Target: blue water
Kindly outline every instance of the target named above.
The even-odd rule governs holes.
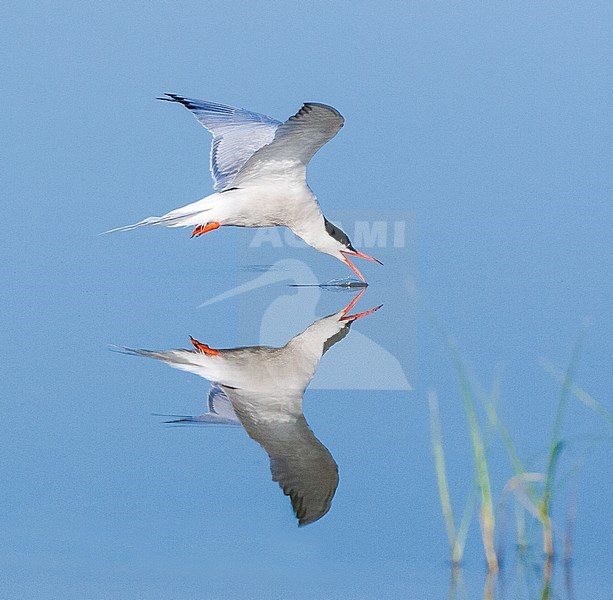
[[[501,369],[499,411],[529,470],[543,472],[561,384],[540,366],[543,358],[564,370],[581,339],[573,381],[611,412],[612,281],[610,159],[610,6],[604,4],[435,5],[354,3],[351,10],[318,1],[301,7],[278,3],[124,3],[111,7],[67,3],[5,3],[2,8],[2,262],[2,491],[0,573],[2,598],[437,598],[448,594],[451,574],[430,444],[428,391],[438,393],[449,481],[457,521],[472,485],[474,469],[466,420],[448,339],[452,336],[472,377],[489,390]],[[306,101],[324,101],[342,111],[347,125],[314,159],[308,178],[327,215],[356,237],[362,223],[384,222],[387,237],[362,246],[386,265],[359,264],[370,284],[354,310],[381,309],[362,319],[324,355],[304,396],[304,417],[338,466],[339,484],[326,516],[299,529],[289,500],[272,480],[268,453],[239,426],[174,426],[158,415],[202,414],[210,384],[202,378],[108,349],[112,345],[159,350],[190,347],[189,335],[217,349],[262,345],[281,346],[319,318],[340,311],[359,290],[316,286],[352,275],[341,263],[282,238],[253,247],[254,232],[227,228],[193,240],[185,230],[154,229],[102,236],[97,233],[175,208],[209,194],[208,135],[184,109],[154,101],[166,91],[242,106],[284,120]],[[562,430],[566,446],[557,469],[553,513],[559,551],[567,528],[567,510],[575,498],[572,593],[565,588],[561,559],[555,564],[552,597],[605,598],[610,592],[612,521],[611,429],[606,420],[570,394]],[[493,597],[540,597],[543,583],[538,524],[528,518],[531,546],[528,565],[517,564],[511,511],[502,535],[507,557]],[[458,597],[482,597],[486,578],[477,519],[472,521]],[[500,439],[486,433],[495,502],[513,473]],[[218,302],[216,297],[263,277],[264,283]]]

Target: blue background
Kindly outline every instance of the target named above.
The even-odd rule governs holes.
[[[2,326],[2,596],[8,598],[88,598],[305,597],[350,598],[441,597],[447,588],[447,551],[429,443],[427,391],[435,388],[440,400],[451,488],[458,514],[474,477],[462,404],[445,336],[453,334],[465,359],[485,386],[490,386],[497,364],[503,364],[501,415],[532,468],[542,469],[559,391],[558,383],[538,365],[542,356],[565,369],[580,331],[584,341],[575,381],[611,409],[613,339],[610,168],[611,6],[604,2],[425,3],[229,2],[5,2],[0,9],[1,35]],[[340,465],[341,482],[330,513],[320,522],[298,531],[286,499],[270,480],[266,454],[239,429],[163,428],[150,413],[199,413],[207,385],[200,379],[107,351],[107,343],[159,349],[185,346],[189,334],[222,347],[258,342],[241,335],[235,302],[197,310],[198,303],[238,283],[240,231],[231,229],[194,241],[182,230],[147,230],[97,237],[99,232],[173,209],[210,193],[207,133],[183,110],[154,100],[166,91],[245,107],[284,120],[308,100],[335,105],[346,118],[346,127],[313,161],[309,179],[325,210],[412,211],[415,219],[415,268],[407,288],[418,292],[354,326],[385,346],[385,330],[405,330],[410,345],[394,341],[388,349],[411,365],[413,392],[306,392],[305,416]],[[570,444],[559,468],[563,476],[580,459],[575,578],[580,597],[601,597],[610,589],[611,493],[611,435],[603,420],[572,398],[563,431]],[[371,283],[362,308],[376,304],[407,270],[366,266]],[[471,595],[480,594],[483,574],[478,529],[474,521],[465,558]],[[339,263],[311,252],[307,260],[322,281],[347,274]],[[491,452],[496,496],[512,473],[498,447]],[[556,515],[563,530],[569,484],[562,479]],[[340,309],[347,298],[327,294],[320,315]]]

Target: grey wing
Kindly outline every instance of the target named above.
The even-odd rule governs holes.
[[[305,526],[318,520],[328,512],[339,481],[337,465],[329,451],[314,435],[302,415],[294,425],[279,425],[273,435],[268,439],[258,439],[270,456],[270,465],[273,480],[277,482],[285,494],[290,497],[293,509],[298,520],[299,526]]]
[[[247,161],[257,150],[270,143],[275,138],[275,133],[281,122],[264,115],[238,108],[191,98],[184,97],[174,94],[166,94],[167,98],[160,99],[179,103],[189,109],[203,126],[213,134],[213,139],[210,156],[210,167],[215,190],[223,190],[231,186],[236,175]]]
[[[239,186],[259,178],[286,176],[291,171],[295,171],[301,178],[306,176],[306,166],[316,152],[326,143],[335,136],[344,124],[344,118],[337,110],[324,104],[314,103],[305,103],[299,112],[277,128],[273,140],[267,145],[260,148],[245,163],[234,180],[233,184]]]

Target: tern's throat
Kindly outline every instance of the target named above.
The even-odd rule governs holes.
[[[336,255],[340,249],[345,248],[337,240],[330,235],[325,226],[326,221],[320,213],[318,218],[303,221],[298,225],[290,227],[294,233],[310,246],[319,251],[324,253]]]

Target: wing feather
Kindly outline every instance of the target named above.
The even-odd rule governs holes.
[[[285,494],[290,497],[292,505],[300,526],[305,526],[318,520],[328,512],[339,481],[337,465],[327,448],[315,437],[302,415],[294,425],[277,425],[273,434],[269,438],[252,436],[263,445],[270,458],[270,466],[273,480],[277,482]]]
[[[264,115],[234,107],[196,99],[183,97],[175,94],[166,94],[167,98],[160,99],[181,104],[191,111],[199,122],[214,135],[210,155],[210,168],[214,183],[214,190],[223,190],[231,186],[236,175],[247,161],[257,150],[270,143],[275,138],[275,133],[281,122]]]
[[[305,103],[299,111],[276,129],[274,139],[268,144],[257,150],[244,164],[233,181],[233,186],[242,186],[258,179],[275,179],[287,176],[292,171],[300,178],[306,178],[306,166],[317,151],[326,143],[335,136],[344,124],[344,118],[336,109],[321,103]]]

